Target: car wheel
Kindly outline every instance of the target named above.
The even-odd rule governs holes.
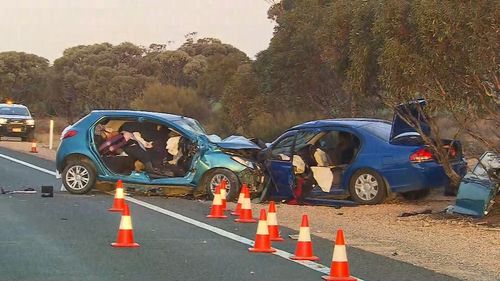
[[[422,199],[426,197],[430,194],[430,189],[422,189],[424,190],[420,190],[405,192],[400,194],[407,200],[417,200]]]
[[[86,160],[78,160],[70,163],[64,168],[62,175],[62,180],[65,187],[70,193],[75,194],[83,194],[87,193],[94,187],[96,180],[96,175],[95,168],[93,164]]]
[[[207,193],[212,199],[216,189],[216,187],[225,179],[227,183],[226,199],[228,201],[233,201],[238,198],[240,189],[238,177],[234,173],[229,170],[225,169],[215,169],[210,172],[206,177],[205,186]]]
[[[371,170],[366,169],[362,169],[354,173],[350,180],[349,189],[351,197],[355,202],[362,204],[377,204],[383,202],[387,195],[385,183],[379,174]]]

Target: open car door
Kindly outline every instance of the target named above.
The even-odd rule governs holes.
[[[281,137],[277,142],[272,144],[268,149],[266,157],[266,170],[273,184],[270,185],[269,195],[274,198],[285,199],[290,199],[294,197],[295,182],[292,159],[293,146],[297,131],[290,131]]]

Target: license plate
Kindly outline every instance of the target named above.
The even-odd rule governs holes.
[[[22,129],[20,128],[12,128],[12,132],[22,132]]]

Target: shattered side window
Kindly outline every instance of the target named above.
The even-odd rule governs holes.
[[[272,149],[272,154],[277,157],[285,155],[286,156],[290,157],[292,153],[291,154],[291,150],[295,136],[295,134],[292,134],[280,140]],[[279,157],[283,160],[287,160],[288,159],[283,159],[283,157]]]
[[[310,142],[319,132],[316,130],[312,131],[302,131],[297,134],[297,137],[295,143],[295,151],[297,151],[309,144],[309,140]]]

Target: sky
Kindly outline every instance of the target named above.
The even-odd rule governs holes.
[[[106,42],[117,44],[127,41],[142,46],[148,46],[152,43],[164,44],[173,41],[168,48],[175,49],[185,41],[184,35],[191,32],[198,32],[198,38],[215,37],[240,49],[252,58],[260,51],[266,49],[272,36],[274,24],[266,17],[270,1],[262,0],[65,0],[0,0],[0,51],[18,51],[32,53],[49,59],[51,62],[62,55],[64,49],[74,46]]]

